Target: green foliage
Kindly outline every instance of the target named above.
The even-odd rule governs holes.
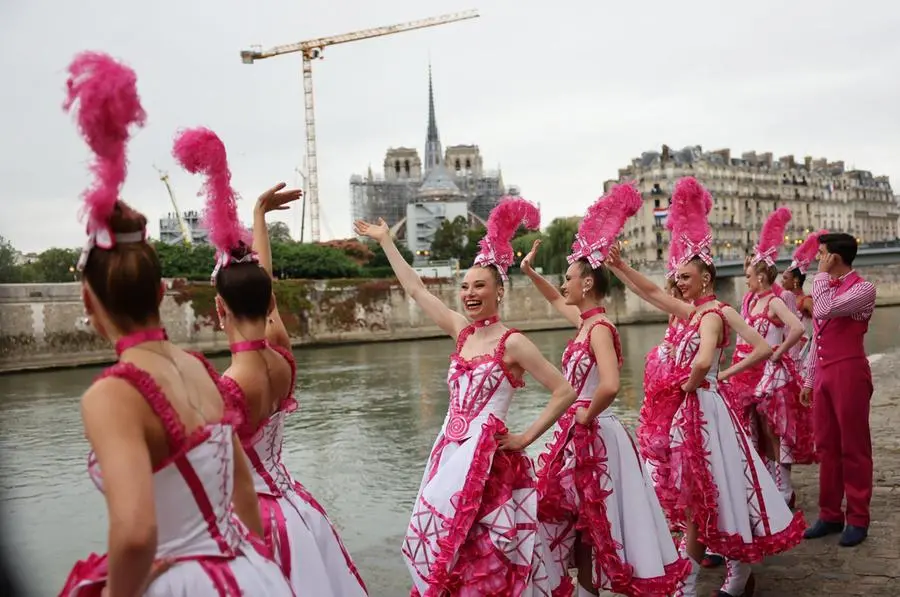
[[[461,259],[468,244],[468,224],[467,219],[463,216],[458,216],[452,221],[444,220],[441,225],[435,233],[431,246],[432,258],[436,260]]]
[[[279,221],[267,223],[268,234],[271,243],[289,243],[293,240],[291,237],[290,230],[287,224]]]
[[[344,252],[334,247],[322,245],[293,243],[272,244],[272,256],[274,273],[275,277],[285,279],[315,279],[348,278],[360,277],[361,267]]]
[[[13,283],[19,281],[20,272],[16,262],[16,252],[12,245],[4,237],[0,236],[0,283]]]
[[[568,266],[566,259],[570,251],[580,221],[579,217],[555,218],[546,229],[546,238],[539,252],[545,252],[543,266],[545,274],[563,274]]]
[[[208,280],[215,264],[215,249],[209,244],[194,244],[190,246],[181,243],[175,244],[168,244],[157,241],[153,244],[161,263],[163,278],[183,278],[189,280]]]

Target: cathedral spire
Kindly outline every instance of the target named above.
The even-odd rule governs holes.
[[[428,78],[428,98],[429,108],[428,125],[425,150],[425,171],[426,173],[442,162],[443,158],[441,145],[436,120],[432,79],[431,65],[429,61]]]

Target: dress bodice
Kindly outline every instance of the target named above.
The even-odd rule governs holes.
[[[469,326],[461,331],[458,338],[456,350],[451,356],[447,380],[449,389],[449,407],[442,431],[445,437],[452,441],[460,441],[466,438],[492,415],[501,421],[505,422],[515,389],[524,386],[524,381],[514,376],[503,361],[507,338],[519,330],[509,329],[503,334],[493,352],[468,359],[461,356],[461,350],[466,340],[475,330],[474,326]]]
[[[287,470],[282,457],[285,421],[287,416],[298,408],[298,404],[293,395],[296,381],[296,364],[291,351],[276,345],[269,346],[277,352],[287,361],[291,368],[291,382],[289,392],[280,402],[277,410],[254,426],[251,420],[246,395],[236,381],[226,376],[222,376],[222,385],[227,389],[226,398],[233,405],[233,409],[242,414],[242,423],[238,426],[237,431],[245,452],[250,462],[256,493],[278,496],[295,487],[295,482]]]
[[[776,298],[772,293],[757,294],[749,293],[743,302],[741,314],[749,326],[756,330],[772,348],[778,346],[784,339],[785,326],[783,322],[772,319],[769,315],[770,302]],[[743,338],[739,338],[734,355],[736,360],[742,359],[751,352],[752,348]],[[764,306],[758,312],[754,313],[755,308],[762,301]]]
[[[676,335],[673,344],[674,366],[682,368],[690,368],[700,348],[700,326],[703,318],[711,315],[717,316],[722,320],[723,328],[723,334],[718,345],[709,371],[706,376],[706,380],[713,384],[716,384],[722,354],[728,345],[730,336],[729,327],[724,314],[720,308],[714,308],[692,316],[690,321],[684,323]]]
[[[596,359],[591,346],[591,337],[594,330],[597,326],[607,327],[612,335],[619,367],[621,367],[623,362],[619,336],[615,327],[610,323],[604,320],[593,322],[583,340],[571,339],[562,357],[562,367],[564,376],[576,392],[579,400],[591,400],[600,382]]]
[[[685,323],[682,319],[676,317],[669,324],[664,335],[663,341],[652,350],[656,350],[657,358],[659,363],[666,363],[670,362],[674,343]]]
[[[181,557],[211,555],[235,556],[242,540],[240,532],[235,523],[232,502],[234,487],[233,425],[239,422],[239,415],[227,409],[223,421],[201,427],[188,434],[174,409],[150,374],[129,363],[119,363],[107,369],[100,377],[115,377],[127,381],[141,393],[163,424],[171,454],[153,470],[153,482],[158,542],[156,557]],[[88,463],[89,476],[103,492],[103,476],[95,456],[91,451]],[[218,382],[218,376],[206,360],[202,359],[214,381]]]

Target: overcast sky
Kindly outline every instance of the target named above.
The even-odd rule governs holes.
[[[422,154],[427,126],[427,61],[433,64],[438,124],[443,144],[479,144],[487,169],[501,165],[506,183],[520,185],[523,196],[542,204],[544,220],[581,212],[602,190],[602,183],[644,150],[699,144],[704,147],[825,157],[900,180],[898,152],[900,96],[900,3],[869,0],[757,0],[751,3],[704,0],[620,2],[507,0],[265,0],[159,0],[139,3],[116,0],[0,0],[0,198],[3,206],[0,233],[23,252],[83,243],[84,227],[76,220],[82,190],[89,184],[87,148],[61,107],[66,66],[78,50],[104,50],[135,68],[148,122],[129,145],[130,171],[122,196],[151,218],[151,234],[158,234],[157,218],[171,208],[153,165],[169,170],[181,209],[201,208],[200,180],[179,169],[170,155],[173,136],[179,127],[205,125],[216,131],[226,144],[245,220],[258,192],[278,181],[300,182],[293,169],[302,163],[305,144],[300,56],[294,54],[243,66],[238,51],[255,44],[269,46],[474,8],[482,13],[479,19],[329,48],[314,68],[323,239],[350,236],[349,177],[371,166],[380,172],[386,147],[415,146]],[[283,218],[298,236],[299,218],[287,211]]]

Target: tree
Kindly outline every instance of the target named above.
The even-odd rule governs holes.
[[[42,282],[54,283],[75,281],[77,278],[74,272],[80,253],[77,249],[50,248],[39,254],[36,260],[28,265],[35,271],[37,279]]]
[[[270,243],[286,243],[293,242],[288,225],[286,223],[277,221],[267,223],[267,227]]]
[[[215,249],[209,244],[194,244],[189,246],[182,243],[168,244],[157,241],[153,244],[161,263],[163,278],[184,278],[190,280],[208,280],[215,265]]]
[[[555,218],[546,229],[546,240],[542,247],[541,251],[547,250],[544,260],[545,273],[554,274],[560,274],[565,272],[568,266],[566,258],[569,254],[580,221],[579,217]]]
[[[468,222],[466,217],[462,216],[457,216],[453,221],[444,220],[438,229],[435,233],[431,246],[432,257],[437,260],[458,259],[462,259],[467,243]]]
[[[0,283],[8,283],[19,282],[20,274],[16,261],[16,251],[8,240],[0,235]]]
[[[471,267],[480,249],[479,241],[483,238],[486,233],[486,228],[480,225],[479,227],[468,230],[466,234],[467,239],[464,251],[460,260],[460,267],[465,268]]]
[[[365,265],[370,262],[374,255],[369,246],[354,238],[347,239],[327,241],[319,244],[340,250],[352,260],[361,266]]]
[[[361,271],[360,266],[339,249],[319,244],[279,243],[272,245],[272,253],[274,274],[276,278],[305,279],[355,278],[360,276]]]

